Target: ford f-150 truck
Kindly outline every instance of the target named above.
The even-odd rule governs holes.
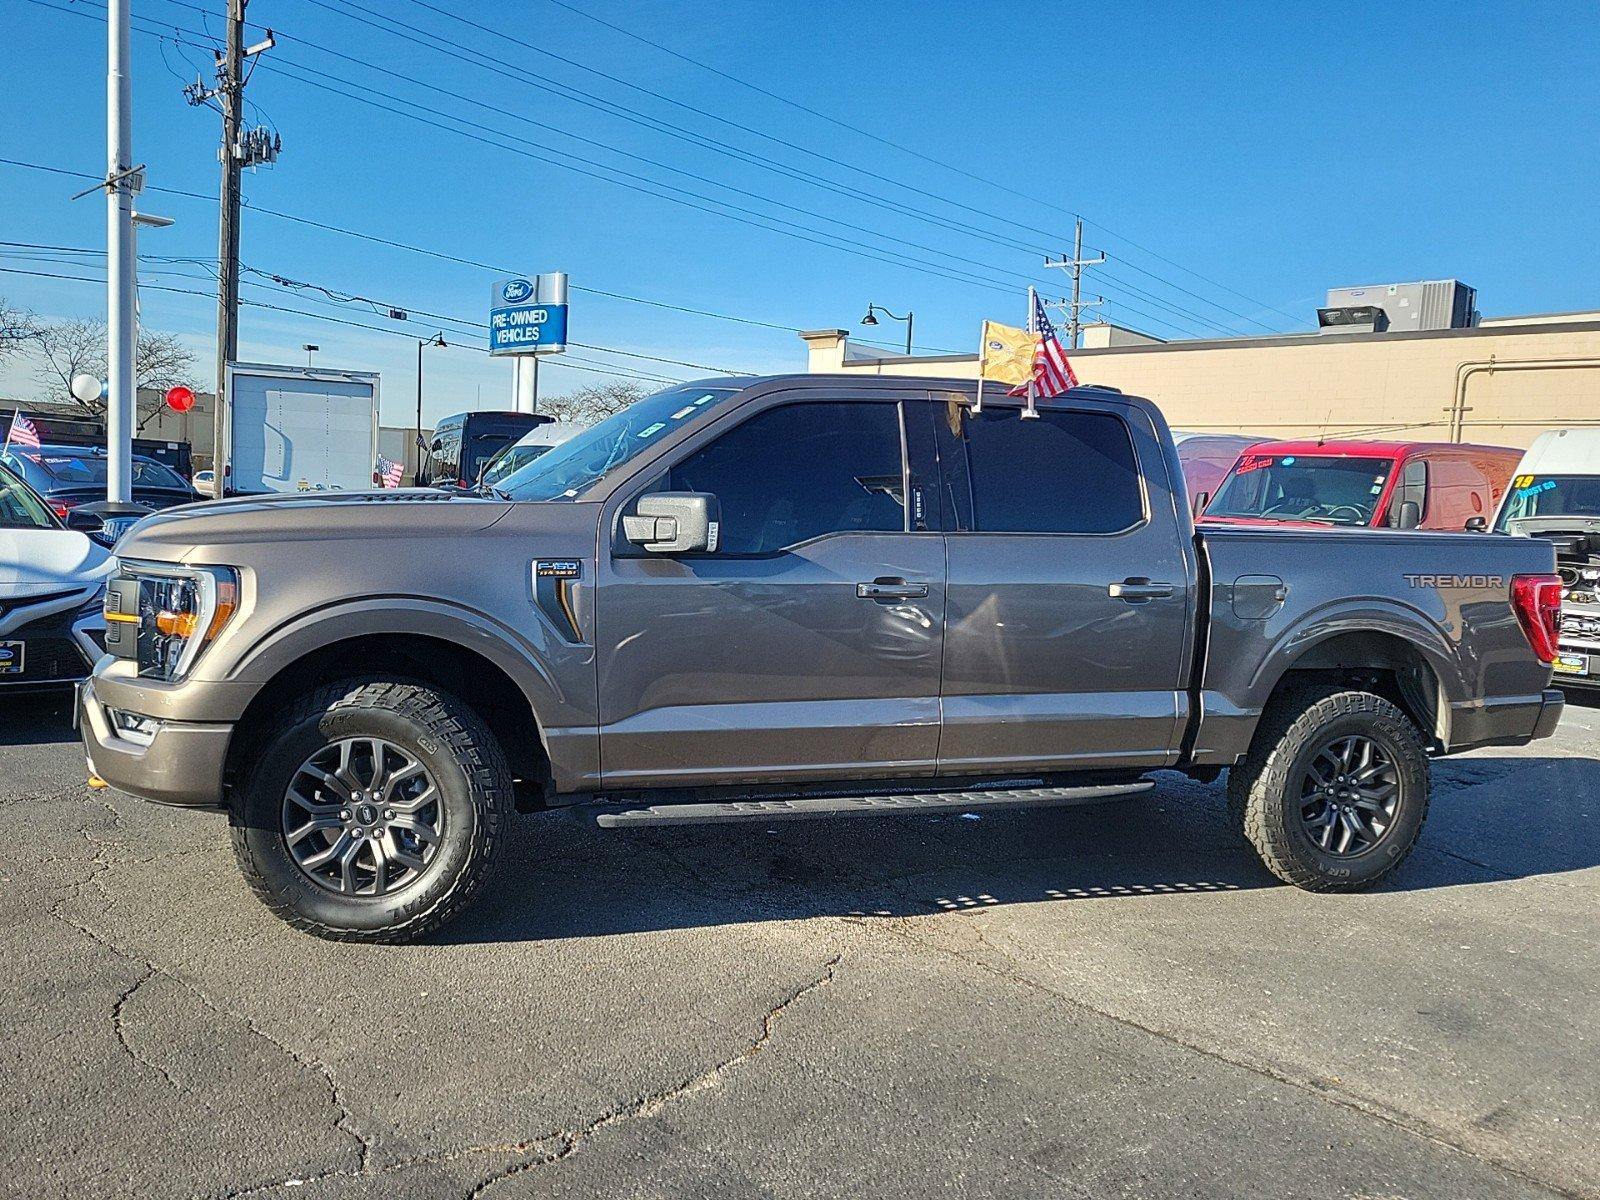
[[[489,876],[511,811],[574,808],[605,827],[1073,804],[1147,792],[1160,767],[1213,779],[1227,768],[1232,817],[1272,873],[1302,887],[1332,892],[1370,886],[1394,871],[1415,843],[1429,803],[1429,756],[1549,736],[1563,704],[1550,685],[1561,593],[1549,542],[1470,535],[1193,527],[1174,445],[1158,408],[1144,399],[1086,387],[1042,404],[1037,420],[961,381],[811,376],[714,380],[661,391],[553,449],[479,496],[417,490],[246,498],[146,518],[122,542],[106,602],[108,653],[81,692],[79,714],[91,771],[122,790],[164,804],[226,808],[242,873],[271,910],[303,930],[334,939],[401,942],[457,915]]]

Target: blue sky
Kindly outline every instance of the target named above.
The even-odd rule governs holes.
[[[1085,282],[1111,319],[1167,336],[1308,328],[1328,286],[1457,276],[1476,286],[1486,315],[1599,307],[1600,29],[1595,5],[1233,6],[1209,13],[1188,5],[739,3],[713,5],[585,0],[252,0],[250,18],[279,32],[250,85],[251,117],[282,135],[281,162],[245,176],[247,203],[516,271],[567,269],[574,285],[769,323],[775,330],[576,291],[573,340],[724,369],[802,369],[797,328],[854,327],[869,301],[916,313],[919,347],[967,349],[983,317],[1021,322],[1027,281],[1063,290],[1040,253],[1069,248],[1073,212],[1089,219],[1088,246],[1112,257]],[[244,297],[427,337],[443,324],[418,310],[482,322],[493,271],[326,232],[246,210],[241,260],[257,270],[406,308],[407,323],[254,278]],[[103,169],[105,28],[97,0],[0,0],[0,69],[13,116],[0,131],[0,157],[93,173]],[[135,160],[149,163],[151,184],[215,196],[217,117],[184,103],[179,87],[211,62],[206,35],[221,35],[222,0],[132,0],[137,25],[165,29],[167,41],[135,34]],[[249,306],[241,317],[244,356],[302,362],[301,343],[320,344],[319,363],[382,371],[385,420],[400,423],[414,402],[415,341]],[[103,247],[104,204],[71,178],[0,165],[0,241]],[[140,204],[179,223],[143,236],[144,263],[145,283],[209,292],[216,245],[216,203],[151,193]],[[510,364],[458,347],[428,352],[428,417],[508,400]],[[52,317],[103,314],[103,288],[0,271],[0,295]],[[144,290],[145,324],[182,335],[209,366],[214,305],[206,296]],[[842,128],[584,18],[578,8],[927,158]],[[95,260],[0,249],[0,268],[95,276]],[[578,349],[568,358],[682,379],[702,370]],[[605,377],[551,364],[541,385],[556,392]],[[0,395],[37,393],[26,366],[0,370]],[[413,103],[463,135],[386,110]],[[302,70],[365,97],[367,104],[307,83]],[[482,344],[481,332],[449,323],[446,340]],[[697,193],[682,204],[639,189]],[[748,223],[792,222],[791,235]]]

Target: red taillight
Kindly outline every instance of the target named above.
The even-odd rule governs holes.
[[[71,506],[65,503],[58,501],[50,501],[49,506],[58,519],[65,519],[69,513]]]
[[[1511,596],[1514,609],[1532,650],[1542,662],[1554,663],[1558,652],[1561,604],[1564,588],[1559,576],[1550,574],[1512,576]]]

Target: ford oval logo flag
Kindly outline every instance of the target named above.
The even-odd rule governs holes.
[[[519,304],[531,298],[534,292],[534,288],[531,282],[525,279],[515,279],[507,282],[502,289],[502,297],[509,304]]]

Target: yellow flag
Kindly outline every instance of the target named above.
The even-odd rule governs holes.
[[[1031,377],[1036,338],[1025,329],[987,321],[983,321],[979,373],[982,379],[1014,385],[1021,384]]]

